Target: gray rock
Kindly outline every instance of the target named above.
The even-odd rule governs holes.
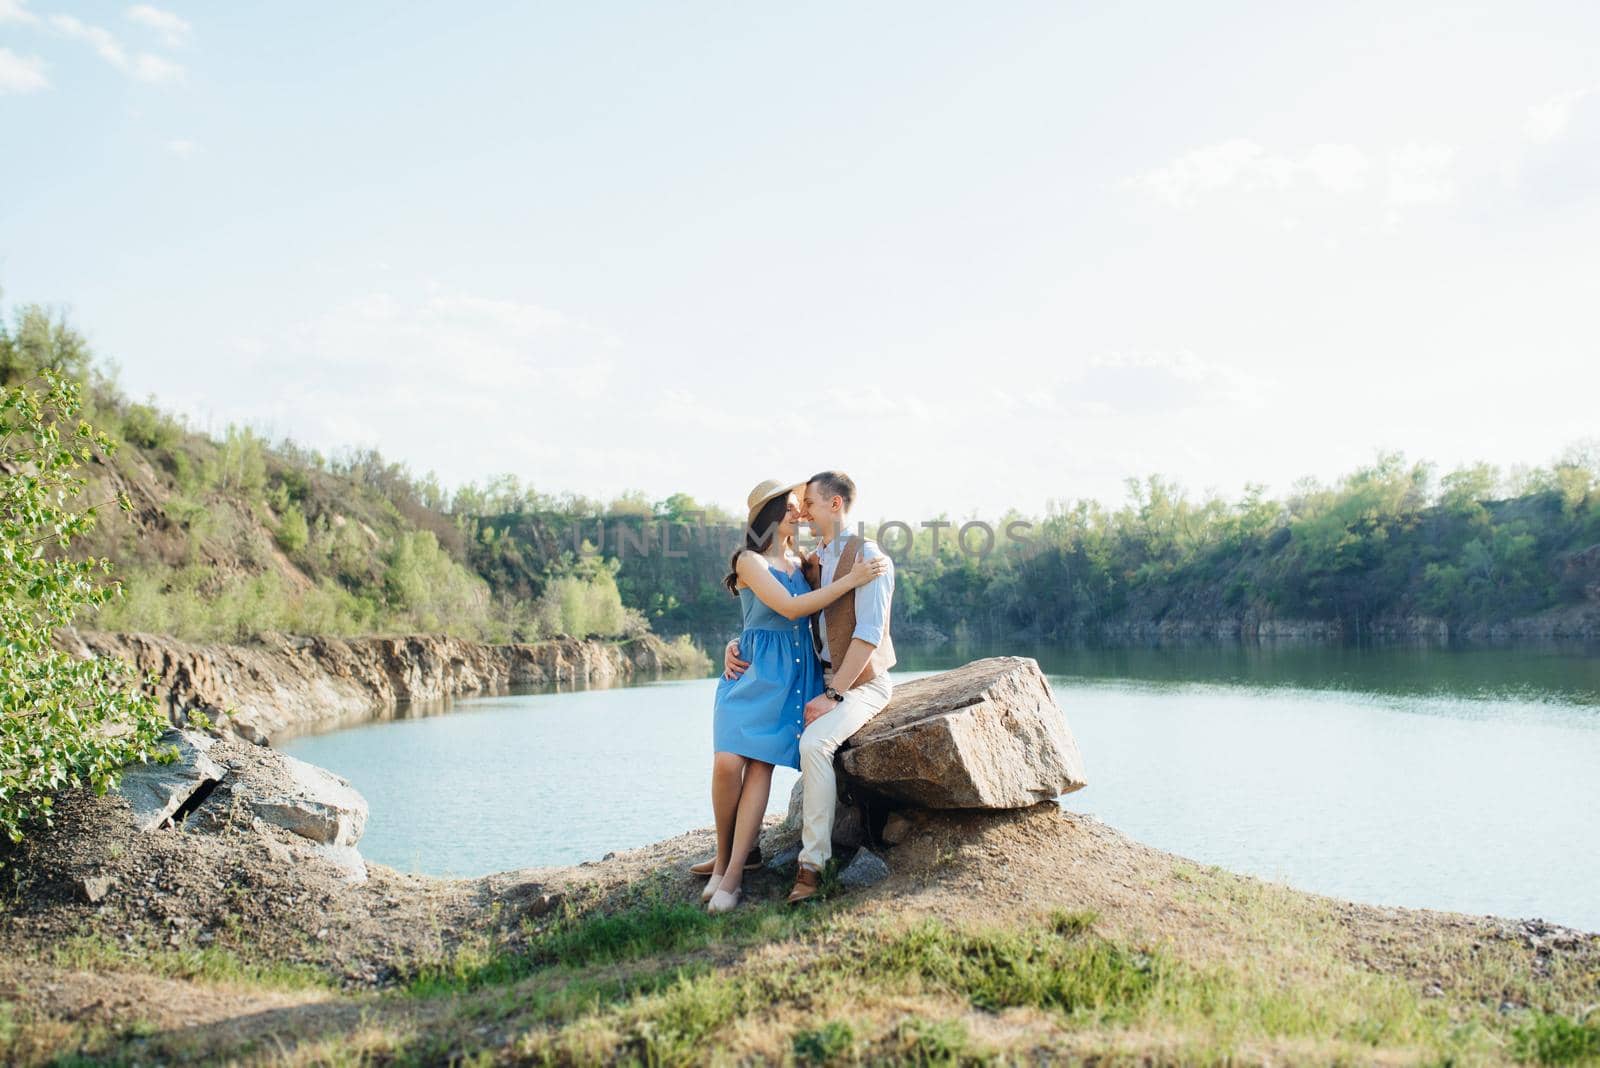
[[[835,849],[846,850],[855,848],[866,842],[866,830],[858,806],[840,799],[836,805],[832,838]],[[803,780],[797,780],[792,790],[786,817],[773,833],[778,836],[798,835],[801,831],[804,784]]]
[[[792,789],[785,818],[776,829],[776,834],[800,833],[803,814],[803,801],[804,783],[801,779],[796,781]]]
[[[798,860],[801,848],[797,845],[784,850],[773,856],[765,862],[764,867],[769,871],[780,874],[792,874]]]
[[[865,824],[860,807],[852,803],[841,801],[837,804],[832,835],[832,839],[835,850],[849,850],[865,844],[867,837]]]
[[[889,705],[841,747],[838,759],[845,776],[877,793],[928,809],[1006,809],[1027,807],[1082,788],[1086,783],[1081,753],[1044,676],[1032,658],[998,657],[973,662],[954,670],[897,685]]]
[[[839,880],[842,885],[852,888],[861,888],[874,885],[889,877],[890,871],[885,861],[867,849],[863,848],[858,850],[852,860],[839,874]]]
[[[350,884],[361,884],[367,880],[368,874],[364,859],[355,846],[312,842],[306,847],[309,852],[338,869]]]
[[[244,799],[253,814],[264,822],[283,828],[319,844],[334,847],[353,847],[361,838],[368,812],[367,803],[348,781],[325,770],[294,758],[280,754],[282,774],[275,778],[272,790]]]
[[[90,904],[98,904],[106,898],[115,880],[110,877],[103,876],[99,877],[84,877],[79,880],[79,890],[84,900]]]
[[[176,748],[179,758],[168,764],[149,762],[133,766],[124,771],[117,792],[129,802],[135,826],[142,832],[153,831],[168,823],[176,812],[200,790],[213,786],[224,778],[228,772],[206,754],[215,740],[202,733],[172,729],[163,733],[161,743]]]

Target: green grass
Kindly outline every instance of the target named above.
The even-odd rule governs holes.
[[[795,1058],[803,1063],[826,1064],[844,1059],[852,1052],[856,1039],[854,1029],[845,1021],[833,1020],[818,1028],[799,1031],[792,1036],[791,1045]]]
[[[969,1055],[970,1040],[966,1027],[957,1020],[933,1020],[914,1017],[900,1022],[893,1033],[894,1059],[901,1063],[932,1066],[958,1065],[988,1059]]]
[[[1026,1006],[1068,1013],[1090,1012],[1104,1017],[1148,1002],[1160,984],[1177,982],[1177,967],[1157,953],[1128,948],[1091,934],[1092,914],[1056,913],[1047,924],[1015,930],[958,931],[936,921],[923,922],[859,957],[862,973],[884,977],[915,978],[938,989],[966,998],[974,1007],[990,1011]]]
[[[1592,1009],[1585,1019],[1576,1019],[1557,1013],[1536,1013],[1527,1023],[1513,1030],[1512,1048],[1519,1059],[1549,1065],[1600,1063],[1600,1014]]]
[[[95,935],[80,935],[66,940],[52,951],[52,960],[59,965],[86,970],[102,968],[133,968],[170,978],[244,984],[283,990],[329,989],[338,987],[335,979],[327,972],[313,965],[282,962],[252,962],[227,949],[215,946],[162,949],[121,946]]]
[[[787,939],[826,921],[827,909],[792,909],[780,904],[755,905],[716,916],[693,904],[672,898],[660,887],[636,906],[611,913],[571,909],[546,929],[528,931],[529,939],[521,949],[487,948],[481,945],[460,947],[447,959],[425,963],[415,970],[405,987],[414,996],[431,997],[514,983],[553,967],[577,968],[634,961],[649,957],[693,952],[714,944],[746,945]]]
[[[1102,1033],[1179,1031],[1203,1038],[1187,1056],[1224,1062],[1263,1040],[1332,1041],[1341,1049],[1410,1048],[1449,1058],[1492,1050],[1496,1040],[1479,1028],[1453,1026],[1442,1007],[1423,1003],[1401,981],[1338,969],[1291,984],[1263,961],[1199,969],[1156,948],[1126,943],[1097,934],[1094,914],[1058,911],[1038,923],[1012,927],[956,927],[931,919],[904,926],[850,922],[819,909],[750,908],[717,918],[681,901],[651,900],[618,913],[567,916],[539,936],[523,954],[478,957],[458,954],[452,966],[420,975],[409,988],[414,995],[457,994],[502,984],[515,998],[529,1056],[560,1061],[618,1057],[656,1064],[689,1063],[704,1053],[703,1042],[741,1018],[791,1006],[827,1016],[841,1009],[857,1014],[852,1023],[836,1019],[789,1035],[790,1054],[798,1061],[821,1064],[875,1056],[926,1064],[972,1063],[986,1058],[957,1020],[881,1021],[883,997],[902,997],[948,1005],[951,998],[983,1014],[1028,1008],[1058,1016],[1068,1027]],[[1547,1023],[1526,1042],[1532,1059],[1568,1064],[1588,1048],[1557,1024]],[[711,946],[746,947],[776,942],[781,953],[716,967],[683,959]],[[584,969],[607,968],[604,979],[576,973]]]

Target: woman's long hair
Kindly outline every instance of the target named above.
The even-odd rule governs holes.
[[[784,493],[768,501],[761,507],[745,529],[743,545],[734,552],[730,561],[730,569],[724,580],[724,584],[732,594],[737,595],[738,589],[737,562],[740,555],[749,549],[763,554],[769,549],[787,510],[788,493]]]

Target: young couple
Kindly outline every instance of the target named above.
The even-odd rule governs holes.
[[[744,545],[734,556],[724,584],[740,599],[744,629],[725,649],[725,672],[715,695],[712,798],[717,834],[717,856],[689,870],[709,877],[701,896],[713,913],[730,910],[739,903],[743,873],[762,864],[756,842],[767,806],[774,765],[800,769],[803,787],[802,845],[791,905],[815,895],[831,849],[837,794],[833,758],[838,747],[885,707],[892,693],[887,670],[896,663],[888,623],[894,583],[893,562],[874,542],[848,532],[848,517],[857,489],[842,472],[824,471],[799,486],[770,479],[751,491]],[[801,559],[794,540],[801,521],[808,524],[819,541],[818,552]]]

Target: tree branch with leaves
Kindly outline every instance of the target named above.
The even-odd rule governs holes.
[[[0,402],[0,834],[19,842],[31,822],[49,819],[55,794],[82,786],[101,794],[116,784],[123,766],[164,755],[158,739],[166,725],[153,697],[138,690],[132,667],[113,658],[79,659],[55,647],[55,631],[70,624],[79,609],[98,607],[121,593],[107,559],[72,560],[64,550],[94,526],[99,506],[78,503],[88,482],[77,470],[98,455],[112,455],[116,443],[77,417],[82,407],[78,383],[56,370],[46,369],[27,382],[1,387]],[[115,503],[127,512],[133,506],[121,493]]]

